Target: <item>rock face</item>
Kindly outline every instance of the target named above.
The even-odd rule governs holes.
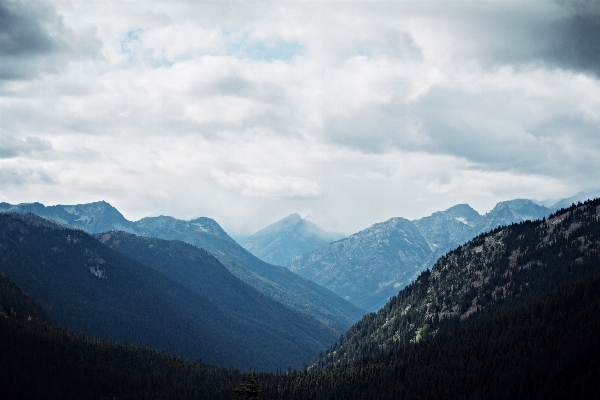
[[[444,211],[435,212],[430,216],[413,221],[421,233],[427,240],[433,250],[433,254],[428,266],[432,265],[442,255],[480,234],[488,232],[500,226],[507,225],[524,221],[541,219],[548,216],[552,210],[526,199],[516,199],[497,203],[495,207],[483,216],[466,204],[456,205]]]
[[[286,265],[290,270],[319,284],[329,288],[340,296],[362,308],[369,310],[377,309],[387,302],[390,297],[416,277],[423,267],[424,263],[432,253],[430,246],[412,222],[402,218],[392,218],[341,240],[327,245],[314,252],[295,257]]]
[[[307,220],[302,218],[297,214],[292,214],[287,217],[261,230],[245,239],[242,243],[243,247],[259,258],[266,262],[277,265],[283,265],[294,257],[301,254],[313,251],[329,243],[343,238],[344,235],[337,233],[327,232],[321,229],[313,223]]]
[[[160,216],[156,217],[147,217],[135,222],[131,222],[134,232],[140,235],[151,237],[155,237],[170,238],[185,241],[183,242],[199,241],[198,237],[213,237],[231,243],[236,243],[220,226],[217,222],[209,218],[203,217],[198,218],[188,221],[181,220],[168,216]]]

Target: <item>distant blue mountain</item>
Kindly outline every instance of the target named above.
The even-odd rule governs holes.
[[[359,307],[374,311],[385,304],[389,298],[410,282],[423,268],[423,264],[432,253],[430,246],[412,222],[403,218],[393,218],[387,221],[379,223],[346,238],[324,246],[316,251],[295,257],[286,265],[289,269],[328,288]]]
[[[343,234],[324,231],[314,224],[306,219],[301,218],[298,214],[292,214],[287,217],[265,228],[246,238],[242,243],[243,247],[262,260],[275,265],[283,265],[295,256],[313,251],[327,244],[343,238]]]
[[[554,211],[571,206],[572,204],[576,204],[579,202],[583,202],[587,200],[600,197],[600,189],[594,189],[582,191],[573,196],[560,200],[555,203],[548,208],[552,209]]]

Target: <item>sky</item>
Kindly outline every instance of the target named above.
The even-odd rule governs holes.
[[[419,218],[464,202],[484,214],[499,201],[518,198],[558,199],[600,186],[600,2],[587,0],[481,1],[26,1],[0,0],[0,201],[12,203],[76,204],[106,200],[132,221],[154,214],[187,219],[203,216],[213,218],[232,234],[250,234],[294,212],[325,229],[350,234],[392,217]]]

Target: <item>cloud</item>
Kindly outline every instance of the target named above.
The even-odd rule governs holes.
[[[22,2],[18,0],[8,0],[0,3],[0,52],[2,56],[0,63],[0,80],[24,79],[35,76],[42,72],[49,72],[58,73],[70,60],[94,58],[99,55],[100,44],[93,27],[83,27],[76,32],[64,24],[51,5],[45,2],[37,1]]]
[[[557,45],[546,54],[544,58],[560,67],[564,67],[572,69],[576,71],[591,72],[600,78],[600,6],[595,9],[584,9],[569,16],[561,25],[559,29],[562,31]]]
[[[454,21],[457,25],[452,27],[454,38],[461,41],[462,45],[454,46],[456,55],[462,58],[470,58],[486,68],[496,68],[508,65],[519,66],[527,66],[531,64],[543,64],[550,68],[557,68],[586,73],[600,77],[600,7],[598,2],[582,0],[580,1],[538,1],[519,3],[504,3],[496,2],[468,5]],[[462,7],[452,7],[454,11]]]
[[[42,153],[47,153],[52,150],[52,146],[50,142],[36,137],[29,136],[22,140],[17,139],[8,134],[3,134],[0,138],[0,159],[7,158],[13,158],[21,155],[38,156]]]
[[[270,173],[266,174],[236,173],[237,172],[226,173],[213,167],[211,171],[211,175],[219,185],[228,190],[238,190],[245,196],[268,197],[272,196],[279,197],[317,197],[320,193],[320,189],[317,182],[301,177],[287,176],[282,176]]]
[[[31,163],[22,158],[16,158],[6,159],[0,159],[0,184],[6,192],[14,190],[18,193],[22,191],[30,191],[33,187],[33,194],[42,187],[48,187],[53,184],[57,183],[53,176],[51,170],[45,163],[41,162]]]

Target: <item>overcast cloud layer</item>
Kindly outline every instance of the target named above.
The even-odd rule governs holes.
[[[567,197],[600,184],[600,1],[445,1],[263,2],[71,1],[49,2],[0,0],[0,200],[13,203],[39,201],[49,205],[107,200],[133,221],[148,215],[165,214],[187,219],[199,216],[213,217],[228,230],[249,234],[295,211],[325,228],[349,234],[394,216],[418,218],[465,201],[483,213],[499,201],[523,197],[541,199]]]

